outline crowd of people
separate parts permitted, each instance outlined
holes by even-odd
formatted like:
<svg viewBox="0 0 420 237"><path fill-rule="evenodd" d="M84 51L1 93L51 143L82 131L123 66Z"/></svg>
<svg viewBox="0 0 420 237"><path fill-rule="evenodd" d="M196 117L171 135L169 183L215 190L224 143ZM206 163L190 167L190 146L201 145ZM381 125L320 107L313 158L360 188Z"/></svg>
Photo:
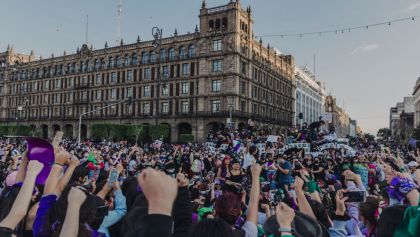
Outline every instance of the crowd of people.
<svg viewBox="0 0 420 237"><path fill-rule="evenodd" d="M49 236L76 237L104 236L179 237L213 237L217 236L254 237L260 236L333 237L357 236L364 237L420 237L420 223L419 189L420 181L420 150L377 143L359 143L354 156L348 156L343 150L329 149L319 152L309 152L301 149L279 152L288 142L290 135L293 142L310 144L315 147L326 142L334 142L336 136L333 131L325 132L321 129L323 122L311 126L304 126L300 129L289 129L287 136L271 136L265 131L252 127L237 131L224 130L210 133L206 143L170 144L160 141L139 146L123 141L107 141L93 142L88 140L80 144L70 139L62 141L54 150L54 162L47 164L28 158L27 142L5 139L0 141L0 190L0 236L44 237ZM49 165L45 183L37 183L37 177Z"/></svg>

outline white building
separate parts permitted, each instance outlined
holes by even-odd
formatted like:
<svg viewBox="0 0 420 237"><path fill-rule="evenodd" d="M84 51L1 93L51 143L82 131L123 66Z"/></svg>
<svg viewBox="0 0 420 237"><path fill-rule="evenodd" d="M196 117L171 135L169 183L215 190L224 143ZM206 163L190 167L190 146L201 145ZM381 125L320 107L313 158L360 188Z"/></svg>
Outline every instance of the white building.
<svg viewBox="0 0 420 237"><path fill-rule="evenodd" d="M312 73L307 70L302 69L298 67L295 67L296 98L295 103L295 115L294 124L297 125L305 122L309 124L316 121L319 121L319 117L325 112L324 105L325 95L326 97L324 83L317 81ZM300 113L302 113L304 118L300 122L299 115Z"/></svg>

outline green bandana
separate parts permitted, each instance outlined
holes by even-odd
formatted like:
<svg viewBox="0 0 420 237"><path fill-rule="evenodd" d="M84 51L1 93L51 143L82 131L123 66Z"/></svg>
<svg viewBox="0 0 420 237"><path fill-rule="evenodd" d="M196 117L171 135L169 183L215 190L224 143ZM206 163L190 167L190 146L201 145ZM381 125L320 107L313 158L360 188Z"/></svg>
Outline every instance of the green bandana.
<svg viewBox="0 0 420 237"><path fill-rule="evenodd" d="M420 236L420 201L419 199L419 204L417 207L413 206L408 207L405 212L403 221L402 222L397 229L394 234L394 237L416 237Z"/></svg>

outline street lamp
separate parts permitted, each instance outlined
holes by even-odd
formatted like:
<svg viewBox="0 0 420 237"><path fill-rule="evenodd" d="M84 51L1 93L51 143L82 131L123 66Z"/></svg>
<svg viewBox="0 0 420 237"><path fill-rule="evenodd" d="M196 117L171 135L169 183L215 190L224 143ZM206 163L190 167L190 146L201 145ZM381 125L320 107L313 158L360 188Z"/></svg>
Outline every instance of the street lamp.
<svg viewBox="0 0 420 237"><path fill-rule="evenodd" d="M127 102L128 105L131 105L132 103L132 98L131 96L124 100L120 101L109 105L105 106L89 111L80 114L79 117L78 135L78 142L80 145L81 141L81 132L82 116L96 112L104 109L107 108L117 105L122 103Z"/></svg>
<svg viewBox="0 0 420 237"><path fill-rule="evenodd" d="M157 86L157 97L155 122L156 127L157 127L160 104L161 82L161 58L162 38L162 31L164 31L156 26L152 28L152 34L154 38L153 45L155 49L158 49L158 59L157 78L158 83Z"/></svg>

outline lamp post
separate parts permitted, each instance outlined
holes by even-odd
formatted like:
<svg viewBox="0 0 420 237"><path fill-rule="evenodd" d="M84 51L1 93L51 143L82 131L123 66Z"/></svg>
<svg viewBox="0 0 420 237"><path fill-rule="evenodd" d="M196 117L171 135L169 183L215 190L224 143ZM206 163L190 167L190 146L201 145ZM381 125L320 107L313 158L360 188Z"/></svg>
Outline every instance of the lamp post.
<svg viewBox="0 0 420 237"><path fill-rule="evenodd" d="M162 38L162 31L164 31L156 26L152 28L152 34L154 38L153 45L155 49L158 49L158 58L157 77L157 83L158 81L157 88L157 99L155 115L155 124L157 129L158 122L158 118L160 106L160 102L161 84L161 58Z"/></svg>

